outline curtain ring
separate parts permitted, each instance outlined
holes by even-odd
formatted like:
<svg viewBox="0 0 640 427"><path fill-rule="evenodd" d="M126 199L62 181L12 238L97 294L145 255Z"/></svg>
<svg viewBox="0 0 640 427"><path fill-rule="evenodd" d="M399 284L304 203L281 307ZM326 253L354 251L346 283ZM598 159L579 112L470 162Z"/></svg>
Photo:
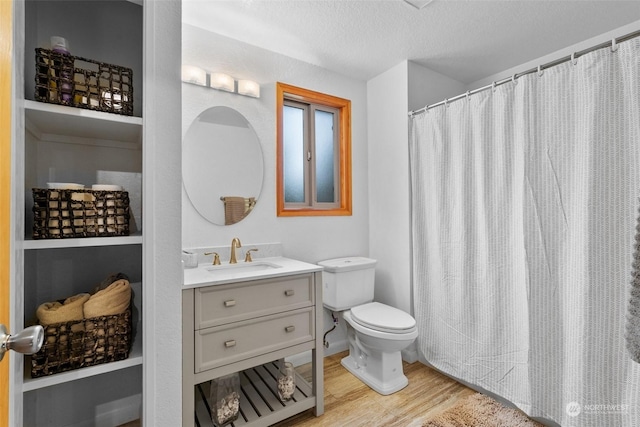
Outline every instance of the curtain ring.
<svg viewBox="0 0 640 427"><path fill-rule="evenodd" d="M542 70L541 65L538 65L537 70L538 76L542 76L544 72L544 70Z"/></svg>
<svg viewBox="0 0 640 427"><path fill-rule="evenodd" d="M611 51L613 52L617 51L617 50L619 46L618 46L615 38L612 39Z"/></svg>
<svg viewBox="0 0 640 427"><path fill-rule="evenodd" d="M496 90L496 83L494 80L492 83L492 91L495 92Z"/></svg>
<svg viewBox="0 0 640 427"><path fill-rule="evenodd" d="M470 99L470 91L466 91L465 97L466 95L466 99L469 103Z"/></svg>
<svg viewBox="0 0 640 427"><path fill-rule="evenodd" d="M514 85L517 85L518 84L517 79L517 74L515 74L511 77L513 78L511 79Z"/></svg>
<svg viewBox="0 0 640 427"><path fill-rule="evenodd" d="M444 100L444 105L447 109L449 107L448 100L446 97Z"/></svg>
<svg viewBox="0 0 640 427"><path fill-rule="evenodd" d="M575 57L575 53L574 51L571 55L571 61L573 65L577 65L577 58Z"/></svg>

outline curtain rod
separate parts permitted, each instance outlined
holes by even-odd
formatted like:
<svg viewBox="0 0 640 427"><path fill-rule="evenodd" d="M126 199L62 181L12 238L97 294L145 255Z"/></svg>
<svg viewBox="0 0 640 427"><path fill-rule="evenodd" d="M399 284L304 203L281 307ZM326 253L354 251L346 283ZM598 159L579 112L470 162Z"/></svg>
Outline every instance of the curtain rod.
<svg viewBox="0 0 640 427"><path fill-rule="evenodd" d="M493 83L467 92L424 107L420 109L408 112L410 117L425 112L430 109L441 105L445 105L449 103L492 88L507 83L511 81L515 82L519 77L536 72L540 74L544 70L569 61L574 61L579 57L596 50L610 46L613 51L617 50L617 44L640 36L640 30L636 31L611 40L577 52L561 58L538 66L538 67L527 70L523 72L517 73L510 77L498 81L494 81Z"/></svg>

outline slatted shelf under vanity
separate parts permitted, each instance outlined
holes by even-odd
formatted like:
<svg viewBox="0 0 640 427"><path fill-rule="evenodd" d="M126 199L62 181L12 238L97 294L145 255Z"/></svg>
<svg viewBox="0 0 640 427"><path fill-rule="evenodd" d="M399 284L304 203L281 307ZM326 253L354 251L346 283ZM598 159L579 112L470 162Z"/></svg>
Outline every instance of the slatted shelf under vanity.
<svg viewBox="0 0 640 427"><path fill-rule="evenodd" d="M307 406L304 410L313 408L315 404L312 386L296 372L296 389L291 400L286 402L279 401L277 390L277 380L278 368L275 361L240 372L241 394L239 415L238 419L229 425L233 427L244 426L268 426L279 420L295 415L301 411L301 406ZM195 386L196 415L196 426L205 427L213 427L211 412L207 399L209 395L210 381Z"/></svg>

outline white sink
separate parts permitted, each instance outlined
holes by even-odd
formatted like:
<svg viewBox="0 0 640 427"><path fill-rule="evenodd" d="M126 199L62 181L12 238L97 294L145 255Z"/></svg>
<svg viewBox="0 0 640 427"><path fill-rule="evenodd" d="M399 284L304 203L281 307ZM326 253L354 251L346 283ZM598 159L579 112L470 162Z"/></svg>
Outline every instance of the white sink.
<svg viewBox="0 0 640 427"><path fill-rule="evenodd" d="M249 273L278 268L282 268L282 266L274 263L263 261L255 261L251 262L247 262L234 264L228 264L216 265L208 267L206 270L215 275L220 274L226 275L233 274Z"/></svg>
<svg viewBox="0 0 640 427"><path fill-rule="evenodd" d="M252 262L246 262L240 261L236 264L230 264L226 263L221 265L201 264L196 268L184 268L183 287L188 288L233 283L303 273L321 271L322 267L314 264L310 264L292 259L283 257L270 257L268 258L256 259Z"/></svg>

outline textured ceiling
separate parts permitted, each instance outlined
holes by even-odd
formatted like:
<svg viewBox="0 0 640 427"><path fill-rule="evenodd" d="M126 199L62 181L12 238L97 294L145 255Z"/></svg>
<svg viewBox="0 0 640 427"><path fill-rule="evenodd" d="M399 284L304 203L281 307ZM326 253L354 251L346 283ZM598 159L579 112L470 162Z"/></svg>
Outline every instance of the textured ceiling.
<svg viewBox="0 0 640 427"><path fill-rule="evenodd" d="M400 0L183 0L183 22L323 67L362 80L367 80L408 59L467 84L633 22L640 20L640 1L506 0L435 0L420 10Z"/></svg>

